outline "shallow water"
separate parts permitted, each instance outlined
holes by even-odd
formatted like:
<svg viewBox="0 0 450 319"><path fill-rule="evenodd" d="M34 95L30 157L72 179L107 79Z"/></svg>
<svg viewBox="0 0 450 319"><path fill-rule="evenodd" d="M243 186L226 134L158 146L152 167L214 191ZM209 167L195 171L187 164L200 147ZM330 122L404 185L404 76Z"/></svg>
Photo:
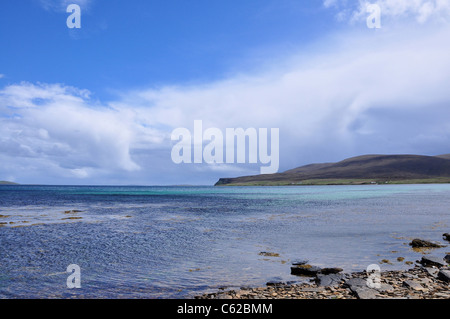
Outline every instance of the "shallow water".
<svg viewBox="0 0 450 319"><path fill-rule="evenodd" d="M289 274L292 260L305 259L320 266L340 266L346 271L363 271L369 264L378 263L383 269L398 269L411 267L404 262L420 259L421 253L412 250L408 244L414 236L442 242L442 233L450 231L450 184L436 185L291 186L287 187L192 187L0 186L0 298L186 298L221 287L260 286L273 279L288 281L301 279ZM75 263L81 267L81 289L68 289L66 267ZM429 251L434 254L443 254L450 248ZM263 256L260 252L273 252L276 256ZM402 262L396 260L399 256L405 258ZM385 259L391 263L381 263Z"/></svg>

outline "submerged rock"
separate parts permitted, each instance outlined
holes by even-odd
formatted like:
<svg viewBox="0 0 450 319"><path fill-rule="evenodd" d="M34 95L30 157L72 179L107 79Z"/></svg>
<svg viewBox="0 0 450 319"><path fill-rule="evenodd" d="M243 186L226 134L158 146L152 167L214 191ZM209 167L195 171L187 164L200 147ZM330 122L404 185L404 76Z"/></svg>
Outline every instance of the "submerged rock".
<svg viewBox="0 0 450 319"><path fill-rule="evenodd" d="M334 267L321 268L319 267L304 263L300 263L302 264L297 264L293 267L291 267L291 274L295 275L308 276L315 276L319 274L325 275L336 274L337 274L343 271L343 269L342 268Z"/></svg>
<svg viewBox="0 0 450 319"><path fill-rule="evenodd" d="M316 266L314 266L307 264L301 264L303 265L298 265L294 267L291 267L291 273L292 275L309 276L314 276L318 274L321 270L321 268Z"/></svg>
<svg viewBox="0 0 450 319"><path fill-rule="evenodd" d="M409 244L414 248L440 248L445 247L445 245L441 245L440 243L429 241L421 239L413 239L411 243Z"/></svg>
<svg viewBox="0 0 450 319"><path fill-rule="evenodd" d="M292 265L304 265L308 263L310 261L306 260L294 260L292 263Z"/></svg>
<svg viewBox="0 0 450 319"><path fill-rule="evenodd" d="M259 254L260 256L273 257L279 257L281 256L277 253L271 252L260 252Z"/></svg>
<svg viewBox="0 0 450 319"><path fill-rule="evenodd" d="M331 267L329 268L322 268L320 272L322 274L328 275L329 274L337 274L343 271L343 269L341 268L335 267Z"/></svg>
<svg viewBox="0 0 450 319"><path fill-rule="evenodd" d="M279 286L281 287L286 285L286 283L282 281L272 280L270 281L269 281L265 284L268 286Z"/></svg>

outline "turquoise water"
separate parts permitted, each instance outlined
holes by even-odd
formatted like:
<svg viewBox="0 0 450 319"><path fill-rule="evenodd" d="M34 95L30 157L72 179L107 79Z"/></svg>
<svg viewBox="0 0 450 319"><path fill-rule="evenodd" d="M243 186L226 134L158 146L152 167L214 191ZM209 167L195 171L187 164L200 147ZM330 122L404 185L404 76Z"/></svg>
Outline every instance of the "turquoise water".
<svg viewBox="0 0 450 319"><path fill-rule="evenodd" d="M174 187L30 186L0 186L0 298L186 298L221 287L260 286L273 279L288 281L301 279L290 275L291 261L304 258L320 266L338 266L347 271L362 271L370 264L377 263L384 269L397 269L411 267L404 262L420 259L421 253L412 250L407 244L411 239L417 237L440 241L443 232L450 232L450 184L433 185L294 186L282 187ZM68 289L66 267L75 263L81 267L81 289ZM263 256L259 252L274 252L278 257ZM431 252L439 255L450 249L443 248ZM402 262L396 260L399 256L405 258ZM380 263L385 258L391 263Z"/></svg>

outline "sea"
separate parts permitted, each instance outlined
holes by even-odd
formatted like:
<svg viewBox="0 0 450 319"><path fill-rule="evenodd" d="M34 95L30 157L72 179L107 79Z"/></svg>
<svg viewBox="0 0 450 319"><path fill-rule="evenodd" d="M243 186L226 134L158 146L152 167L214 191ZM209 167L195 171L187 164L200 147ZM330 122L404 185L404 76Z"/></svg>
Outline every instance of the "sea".
<svg viewBox="0 0 450 319"><path fill-rule="evenodd" d="M392 185L381 185L256 187L170 186L49 186L0 185L0 299L67 299L71 298L108 299L189 299L202 294L225 289L265 286L267 282L302 282L309 279L290 274L290 268L296 261L305 261L320 267L341 267L347 272L365 271L369 265L378 264L382 270L409 269L424 254L444 255L450 248L444 248L416 251L409 244L414 237L445 243L441 235L450 231L450 184ZM68 283L75 283L79 284L75 288Z"/></svg>

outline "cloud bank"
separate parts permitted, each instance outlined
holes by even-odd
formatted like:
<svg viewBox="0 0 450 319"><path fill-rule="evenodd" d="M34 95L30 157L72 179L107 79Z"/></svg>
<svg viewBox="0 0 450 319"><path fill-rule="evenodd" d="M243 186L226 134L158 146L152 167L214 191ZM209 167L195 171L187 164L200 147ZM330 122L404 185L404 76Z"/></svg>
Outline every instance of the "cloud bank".
<svg viewBox="0 0 450 319"><path fill-rule="evenodd" d="M423 24L432 20L435 22L450 22L450 1L446 0L360 0L356 1L340 0L325 0L323 3L326 8L331 8L338 9L337 17L341 20L348 20L352 22L364 20L367 16L367 6L370 4L376 4L380 6L381 11L383 18L387 18L391 20L398 19L404 19L411 18L420 23Z"/></svg>
<svg viewBox="0 0 450 319"><path fill-rule="evenodd" d="M93 0L38 0L39 5L44 9L50 11L66 12L66 8L71 4L76 4L80 6L83 10L85 10L89 9L93 2Z"/></svg>
<svg viewBox="0 0 450 319"><path fill-rule="evenodd" d="M408 153L436 155L449 152L450 138L450 91L449 26L438 27L431 26L375 32L356 30L329 37L311 47L256 73L236 75L219 81L204 84L155 87L124 92L113 101L97 101L92 99L89 91L60 84L30 83L24 82L0 88L0 159L4 164L0 170L0 176L23 182L67 181L83 183L126 183L149 184L174 183L214 183L218 177L235 176L258 173L260 166L226 165L175 165L170 158L172 143L170 139L171 130L180 127L193 128L194 120L203 120L204 127L229 128L280 128L280 169L284 170L312 162L333 161L356 155L371 153ZM338 1L328 1L328 6L339 5Z"/></svg>

